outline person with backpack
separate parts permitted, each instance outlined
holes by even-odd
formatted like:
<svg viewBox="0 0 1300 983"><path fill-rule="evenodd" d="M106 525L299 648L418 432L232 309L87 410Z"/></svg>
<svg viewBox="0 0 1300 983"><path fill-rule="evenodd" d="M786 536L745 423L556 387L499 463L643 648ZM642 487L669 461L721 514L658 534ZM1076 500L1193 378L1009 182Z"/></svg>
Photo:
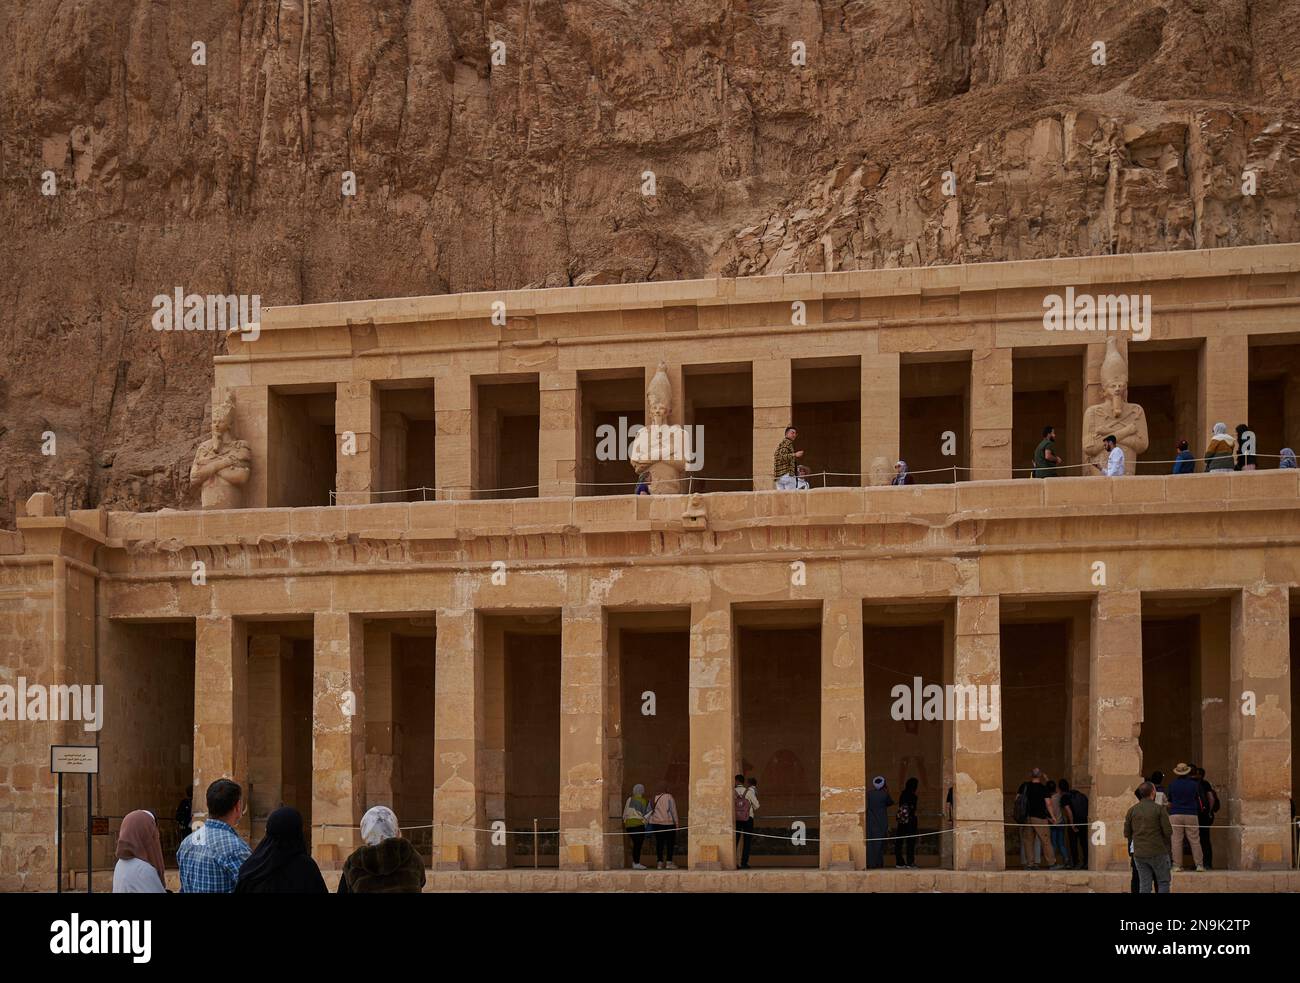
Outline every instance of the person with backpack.
<svg viewBox="0 0 1300 983"><path fill-rule="evenodd" d="M1088 797L1078 789L1072 789L1067 779L1062 778L1058 784L1061 791L1061 800L1065 817L1069 855L1074 861L1073 868L1082 870L1088 867L1089 828L1088 823Z"/></svg>
<svg viewBox="0 0 1300 983"><path fill-rule="evenodd" d="M1048 809L1049 794L1040 769L1032 768L1030 780L1021 785L1016 802L1017 813L1023 812L1023 818L1017 818L1016 822L1020 824L1022 846L1025 854L1026 870L1039 869L1034 853L1035 839L1039 843L1051 870L1061 869L1052 846L1049 833L1051 826Z"/></svg>
<svg viewBox="0 0 1300 983"><path fill-rule="evenodd" d="M888 808L895 804L887 789L885 777L877 775L872 782L872 788L867 795L867 837L868 869L884 868L884 857L885 841L888 837Z"/></svg>
<svg viewBox="0 0 1300 983"><path fill-rule="evenodd" d="M647 868L640 861L645 839L647 835L646 818L650 810L649 802L645 797L645 786L638 783L632 788L632 794L626 801L623 813L624 826L631 845L633 870L643 870Z"/></svg>
<svg viewBox="0 0 1300 983"><path fill-rule="evenodd" d="M1175 779L1170 785L1168 791L1168 806L1169 820L1172 825L1171 859L1174 871L1182 871L1184 837L1189 841L1196 871L1205 871L1198 819L1201 809L1199 781L1192 776L1192 769L1188 764L1180 762L1174 769Z"/></svg>
<svg viewBox="0 0 1300 983"><path fill-rule="evenodd" d="M648 826L655 839L657 869L678 869L673 860L675 848L675 833L680 824L674 800L666 781L660 784L661 790L654 798L650 805L650 812L648 816Z"/></svg>
<svg viewBox="0 0 1300 983"><path fill-rule="evenodd" d="M1215 816L1220 809L1221 802L1214 787L1206 779L1206 770L1199 766L1195 768L1195 775L1199 783L1201 795L1201 809L1198 814L1198 822L1205 870L1213 870L1212 860L1213 855L1210 831Z"/></svg>
<svg viewBox="0 0 1300 983"><path fill-rule="evenodd" d="M758 811L759 804L755 788L746 784L745 776L737 773L733 790L733 805L737 845L742 847L740 869L748 869L754 829L754 814Z"/></svg>
<svg viewBox="0 0 1300 983"><path fill-rule="evenodd" d="M896 815L897 830L895 834L899 837L895 842L895 854L896 868L905 869L915 869L916 836L919 826L918 808L919 802L917 791L919 783L917 778L911 777L907 781L899 799Z"/></svg>

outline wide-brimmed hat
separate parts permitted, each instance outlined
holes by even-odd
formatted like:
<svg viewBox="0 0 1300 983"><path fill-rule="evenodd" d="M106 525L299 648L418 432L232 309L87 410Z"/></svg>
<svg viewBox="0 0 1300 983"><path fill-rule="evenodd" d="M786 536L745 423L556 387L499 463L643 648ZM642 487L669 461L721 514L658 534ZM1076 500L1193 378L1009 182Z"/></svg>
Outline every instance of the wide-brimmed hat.
<svg viewBox="0 0 1300 983"><path fill-rule="evenodd" d="M1180 762L1174 769L1174 774L1179 776L1188 775L1192 770L1188 764Z"/></svg>

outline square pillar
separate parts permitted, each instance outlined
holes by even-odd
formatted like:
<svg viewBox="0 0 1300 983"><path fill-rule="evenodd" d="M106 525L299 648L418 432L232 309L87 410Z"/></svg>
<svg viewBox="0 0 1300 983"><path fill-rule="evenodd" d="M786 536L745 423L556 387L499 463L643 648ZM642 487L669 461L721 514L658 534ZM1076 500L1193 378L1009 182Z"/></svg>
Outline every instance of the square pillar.
<svg viewBox="0 0 1300 983"><path fill-rule="evenodd" d="M739 690L733 685L737 661L730 607L726 601L713 600L692 603L690 639L688 708L690 735L690 825L688 861L690 869L735 869L735 827L732 786L738 763L734 744L735 712L739 704Z"/></svg>
<svg viewBox="0 0 1300 983"><path fill-rule="evenodd" d="M396 670L393 654L393 634L382 621L374 621L364 625L365 707L365 737L366 749L364 806L387 805L401 818L411 804L401 801L399 795L401 758L395 719L394 696ZM416 814L424 813L422 805Z"/></svg>
<svg viewBox="0 0 1300 983"><path fill-rule="evenodd" d="M576 492L576 465L579 452L578 431L579 422L577 374L575 370L541 371L539 379L539 454L538 497L573 497Z"/></svg>
<svg viewBox="0 0 1300 983"><path fill-rule="evenodd" d="M363 619L347 612L316 612L314 619L312 787L312 854L323 869L339 869L349 854L360 844L359 824L364 810L365 780L365 752L364 729L365 709Z"/></svg>
<svg viewBox="0 0 1300 983"><path fill-rule="evenodd" d="M384 494L377 495L375 501L388 502L404 501L406 497L391 494L408 488L407 457L409 422L403 413L392 411L381 412L380 447L375 451L379 454L380 471L379 484L375 490Z"/></svg>
<svg viewBox="0 0 1300 983"><path fill-rule="evenodd" d="M951 789L955 800L954 744L954 723L946 712L941 723L942 779L944 793L941 811L943 815L941 826L945 833L940 837L940 867L946 870L954 869L955 856L953 826L955 811L949 804L948 794ZM943 681L954 680L955 614L951 606L944 611L943 624Z"/></svg>
<svg viewBox="0 0 1300 983"><path fill-rule="evenodd" d="M474 465L476 449L473 437L473 425L476 408L475 392L471 377L464 372L435 379L434 392L436 433L434 451L438 499L472 499L472 487L477 476Z"/></svg>
<svg viewBox="0 0 1300 983"><path fill-rule="evenodd" d="M1229 838L1230 866L1236 870L1283 869L1291 865L1291 844L1289 799L1291 795L1291 706L1289 624L1289 590L1286 586L1261 585L1237 593L1232 597L1230 663L1229 753L1227 790L1228 823L1235 828Z"/></svg>
<svg viewBox="0 0 1300 983"><path fill-rule="evenodd" d="M194 762L192 827L197 828L206 817L206 789L218 778L227 778L240 784L243 788L245 812L239 823L239 833L248 839L250 832L248 761L248 638L245 624L227 615L196 617L196 648L194 716Z"/></svg>
<svg viewBox="0 0 1300 983"><path fill-rule="evenodd" d="M972 354L969 400L969 463L971 480L1008 479L1012 477L1013 374L1011 349L1007 348L974 349Z"/></svg>
<svg viewBox="0 0 1300 983"><path fill-rule="evenodd" d="M1067 695L1069 742L1067 761L1069 770L1068 776L1073 786L1090 795L1091 784L1090 763L1090 736L1091 702L1089 695L1090 661L1089 620L1081 616L1073 616L1070 621L1069 664L1070 676Z"/></svg>
<svg viewBox="0 0 1300 983"><path fill-rule="evenodd" d="M335 427L336 433L336 503L342 505L370 504L372 491L379 489L380 479L379 437L381 430L379 399L372 382L341 382L336 385Z"/></svg>
<svg viewBox="0 0 1300 983"><path fill-rule="evenodd" d="M1244 335L1232 336L1210 336L1205 339L1198 353L1197 432L1195 441L1188 437L1192 452L1198 458L1203 454L1214 423L1223 421L1234 436L1236 424L1248 422L1249 356L1248 336ZM1203 471L1204 465L1198 462L1197 471ZM1260 466L1276 466L1262 462Z"/></svg>
<svg viewBox="0 0 1300 983"><path fill-rule="evenodd" d="M283 703L287 687L284 678L286 659L292 656L292 646L289 640L277 635L255 635L249 638L248 651L249 751L247 805L250 815L258 819L258 828L251 830L260 839L264 819L284 801L283 755L285 739Z"/></svg>
<svg viewBox="0 0 1300 983"><path fill-rule="evenodd" d="M607 688L606 671L606 624L600 605L564 607L562 618L560 766L560 866L565 869L608 869L609 848L617 844L606 833L608 759L604 745Z"/></svg>
<svg viewBox="0 0 1300 983"><path fill-rule="evenodd" d="M861 417L860 440L860 467L863 472L862 485L872 484L872 475L883 476L883 483L887 483L893 475L893 465L899 458L899 446L901 423L900 357L897 352L862 356L860 397Z"/></svg>
<svg viewBox="0 0 1300 983"><path fill-rule="evenodd" d="M1005 852L1002 822L1004 817L1000 684L1000 603L998 595L957 596L953 643L953 681L957 698L954 703L962 708L952 723L953 742L954 802L953 862L955 870L1005 870ZM969 714L971 703L962 697L962 693L978 693L977 699L990 700L991 719L986 722Z"/></svg>
<svg viewBox="0 0 1300 983"><path fill-rule="evenodd" d="M821 722L820 867L824 869L865 869L866 764L862 602L858 599L824 601L821 638Z"/></svg>
<svg viewBox="0 0 1300 983"><path fill-rule="evenodd" d="M472 609L439 609L436 614L435 725L433 814L436 869L480 869L486 865L485 851L488 842L484 787L481 780L484 721L484 663L481 619Z"/></svg>
<svg viewBox="0 0 1300 983"><path fill-rule="evenodd" d="M1090 870L1129 869L1129 858L1123 832L1124 817L1135 802L1134 791L1142 779L1142 753L1139 740L1143 716L1143 685L1141 603L1140 591L1099 591L1092 603L1090 641L1089 691L1090 695L1090 770L1093 782L1089 805L1090 835L1095 836L1097 822L1105 823L1103 842L1094 841L1089 853Z"/></svg>
<svg viewBox="0 0 1300 983"><path fill-rule="evenodd" d="M270 391L268 386L231 387L235 401L235 415L234 430L236 438L247 442L252 453L251 466L248 480L242 487L242 508L264 508L268 507L269 481L268 429L270 409ZM212 390L212 405L219 403L227 390L217 387Z"/></svg>
<svg viewBox="0 0 1300 983"><path fill-rule="evenodd" d="M753 490L768 491L775 487L773 476L773 458L778 445L784 437L784 429L792 423L797 426L799 421L793 420L792 377L791 359L766 359L752 361L753 438L752 442Z"/></svg>

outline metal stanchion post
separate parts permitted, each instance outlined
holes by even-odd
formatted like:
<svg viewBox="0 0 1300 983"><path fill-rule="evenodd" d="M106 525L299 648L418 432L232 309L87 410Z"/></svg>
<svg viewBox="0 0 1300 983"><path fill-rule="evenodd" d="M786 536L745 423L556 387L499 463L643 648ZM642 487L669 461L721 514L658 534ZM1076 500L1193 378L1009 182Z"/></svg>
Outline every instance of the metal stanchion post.
<svg viewBox="0 0 1300 983"><path fill-rule="evenodd" d="M539 835L538 824L538 819L534 818L533 822L534 832L534 869L537 869L539 865L539 852L538 839Z"/></svg>

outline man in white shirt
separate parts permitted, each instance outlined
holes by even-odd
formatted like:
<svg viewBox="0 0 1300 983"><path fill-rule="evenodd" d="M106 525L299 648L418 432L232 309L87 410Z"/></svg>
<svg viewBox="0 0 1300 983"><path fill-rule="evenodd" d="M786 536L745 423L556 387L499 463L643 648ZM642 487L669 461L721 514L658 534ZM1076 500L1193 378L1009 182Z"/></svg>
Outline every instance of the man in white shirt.
<svg viewBox="0 0 1300 983"><path fill-rule="evenodd" d="M1108 454L1107 463L1103 472L1105 476L1114 477L1125 475L1125 457L1123 449L1118 446L1116 439L1113 435L1108 435L1103 440L1103 446ZM1094 463L1094 467L1101 471L1101 466Z"/></svg>

